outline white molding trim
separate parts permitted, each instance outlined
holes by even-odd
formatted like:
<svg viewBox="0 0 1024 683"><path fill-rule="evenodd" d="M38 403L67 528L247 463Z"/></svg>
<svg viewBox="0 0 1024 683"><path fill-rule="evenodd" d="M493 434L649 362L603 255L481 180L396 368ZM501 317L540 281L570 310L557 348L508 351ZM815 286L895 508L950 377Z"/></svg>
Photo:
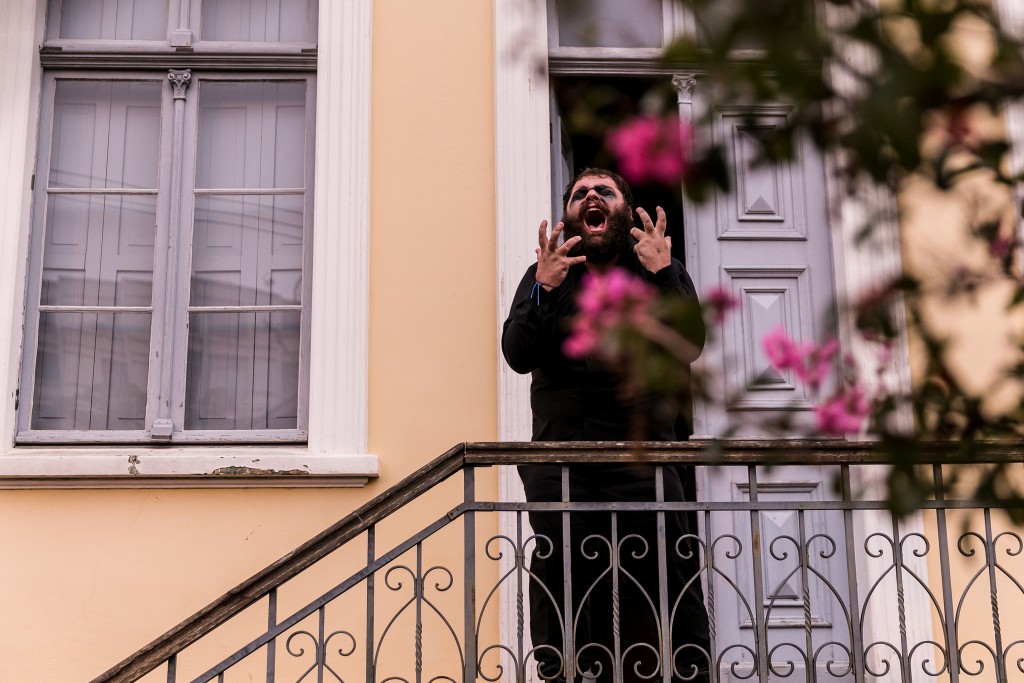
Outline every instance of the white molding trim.
<svg viewBox="0 0 1024 683"><path fill-rule="evenodd" d="M369 194L372 0L349 0L320 3L320 37L318 57L317 138L315 165L314 227L309 415L309 452L316 455L339 452L366 453L368 436L369 239L370 223Z"/></svg>
<svg viewBox="0 0 1024 683"><path fill-rule="evenodd" d="M545 0L494 0L495 44L495 95L497 268L498 324L500 329L507 315L516 289L525 270L535 259L537 229L541 220L551 218L549 80L546 67L547 23ZM532 419L529 404L529 378L513 372L504 361L499 346L499 438L504 441L530 440Z"/></svg>
<svg viewBox="0 0 1024 683"><path fill-rule="evenodd" d="M307 446L82 447L14 447L15 419L24 317L23 306L31 206L30 181L35 162L42 71L39 58L46 2L0 3L0 89L7 95L0 133L0 300L16 303L0 313L0 377L6 381L0 404L0 488L28 487L37 488L360 486L379 474L378 458L368 453L368 342L370 99L372 0L321 1L320 5L318 54L313 248L310 357L309 437Z"/></svg>
<svg viewBox="0 0 1024 683"><path fill-rule="evenodd" d="M1024 37L1024 6L1017 0L995 0L995 7L998 15L1001 20L1003 28L1006 33L1019 39Z"/></svg>
<svg viewBox="0 0 1024 683"><path fill-rule="evenodd" d="M839 185L841 159L834 154L824 154L826 186L832 231L833 263L837 302L840 307L867 295L902 272L900 233L896 197L869 183L852 193ZM877 348L857 333L851 316L838 315L837 330L841 348L854 357L869 395L878 392L905 394L911 387L909 346L905 310L900 306L893 312L894 321L902 333L896 340L888 365L879 367ZM906 609L906 635L912 643L934 640L932 619L926 603ZM864 621L865 641L899 642L901 627L875 612ZM879 511L855 516L855 535L862 540L875 531L891 531L892 519ZM884 467L859 470L852 483L855 490L878 493L879 482L884 481ZM862 555L857 555L857 576L863 584L872 585L881 578L881 570ZM843 69L833 68L829 75L833 86L840 92L858 87ZM851 50L844 56L848 62L865 71L871 69L873 56L861 50ZM924 533L923 516L919 512L899 522L902 534ZM824 2L827 24L836 25L843 21L849 10ZM906 563L927 585L929 568L922 558L906 557ZM912 429L913 417L907 410L893 417L895 429ZM870 240L858 241L857 236L868 221L875 223ZM899 672L891 672L878 680L897 681Z"/></svg>
<svg viewBox="0 0 1024 683"><path fill-rule="evenodd" d="M832 249L837 302L841 308L877 290L880 284L887 283L902 273L900 235L896 198L868 182L855 193L848 192L839 182L841 161L835 154L824 154L830 224L833 230ZM839 316L837 330L841 348L853 355L861 372L861 377L869 394L880 391L899 394L910 391L911 383L906 319L903 307L897 307L894 316L898 329L905 331L897 338L887 367L880 368L878 362L878 348L856 333L852 316ZM842 70L834 67L829 75L833 86L839 91L860 87ZM861 50L850 50L845 60L866 71L871 68L873 56ZM847 10L825 2L826 20L830 25L840 24ZM895 428L912 429L912 415L906 412L896 417ZM869 221L875 226L870 239L858 242L858 235Z"/></svg>
<svg viewBox="0 0 1024 683"><path fill-rule="evenodd" d="M17 389L19 381L24 314L25 284L32 199L32 175L35 163L42 70L39 62L37 45L41 44L45 9L45 1L0 3L0 92L4 93L4 114L0 118L0 247L0 300L10 304L0 309L0 378L3 382L0 398L0 455L13 449L16 426Z"/></svg>
<svg viewBox="0 0 1024 683"><path fill-rule="evenodd" d="M494 0L495 80L495 152L497 256L497 326L501 329L522 275L535 258L536 236L540 221L551 218L551 169L549 77L547 71L547 0ZM529 376L518 375L509 368L501 352L498 336L499 438L503 441L528 441L532 433L532 417L529 398ZM499 597L499 631L502 642L517 643L517 615L522 606L516 601L516 590L502 587ZM500 467L499 472L499 500L524 501L525 495L515 467ZM499 533L516 539L516 513L502 513L499 517ZM514 558L506 552L498 566L502 576L511 569ZM525 672L526 681L534 683L538 676L535 670ZM529 643L529 625L527 620L523 643ZM509 660L505 662L506 671L515 671L515 665Z"/></svg>
<svg viewBox="0 0 1024 683"><path fill-rule="evenodd" d="M326 487L360 487L379 474L377 457L369 455L327 455L311 456L304 448L286 449L268 447L228 448L178 448L165 450L129 447L96 449L19 449L26 452L4 457L0 489L43 488L219 488L264 487L287 488Z"/></svg>
<svg viewBox="0 0 1024 683"><path fill-rule="evenodd" d="M1003 115L1007 138L1011 145L1009 156L1009 175L1024 173L1024 102L1017 100L1006 104ZM1019 40L1024 38L1024 5L1018 0L995 0L995 6L1005 32ZM1019 184L1014 189L1014 196L1018 206L1024 199L1024 189ZM1018 219L1017 237L1024 238L1024 220Z"/></svg>

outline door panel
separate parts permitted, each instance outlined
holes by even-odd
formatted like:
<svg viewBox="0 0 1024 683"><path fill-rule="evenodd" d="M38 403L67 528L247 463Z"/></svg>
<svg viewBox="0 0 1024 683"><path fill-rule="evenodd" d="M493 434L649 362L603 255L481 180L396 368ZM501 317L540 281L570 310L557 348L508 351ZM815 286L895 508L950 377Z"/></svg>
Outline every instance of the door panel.
<svg viewBox="0 0 1024 683"><path fill-rule="evenodd" d="M793 420L789 434L805 434L813 429L812 409L818 397L788 372L779 372L769 365L760 342L767 333L780 326L798 344L820 341L833 335L834 287L822 156L810 143L799 144L795 160L788 164L770 163L759 156L757 140L760 130L780 125L788 114L788 107L770 106L754 109L716 108L710 135L724 148L734 185L732 193L719 192L707 203L687 207L688 244L695 245L687 265L701 292L721 286L742 303L738 313L730 318L704 353L703 368L717 380L722 400L699 411L694 433L710 436L744 436L758 438L781 435L764 426L788 411ZM827 379L818 392L828 394L834 387Z"/></svg>
<svg viewBox="0 0 1024 683"><path fill-rule="evenodd" d="M721 399L695 409L695 433L700 436L758 438L812 433L814 424L813 408L819 396L788 371L778 371L768 362L761 339L780 326L798 344L820 341L833 334L834 286L823 160L811 143L799 143L795 160L787 164L766 162L759 153L758 137L784 123L790 109L782 104L748 108L716 106L692 78L678 78L681 116L691 118L694 112L712 112L710 129L698 132L697 139L722 146L734 185L731 192L720 192L703 204L686 206L687 265L700 293L722 287L740 302L740 308L716 331L699 364L711 377ZM813 660L821 680L846 680L821 670L821 661L848 662L849 629L836 594L848 605L843 520L841 514L791 511L775 513L715 513L702 531L710 541L723 538L752 539L754 520L759 526L758 543L712 561L741 563L728 575L746 577L738 586L714 578L715 618L720 644L743 643L749 648L733 647L722 661L729 679L728 665L735 662L737 676L753 670L757 645L750 607L759 598L766 615L761 653L778 672L786 671L791 660L798 671L785 680L806 680L806 661ZM758 500L823 500L832 496L830 468L808 467L758 472ZM705 471L700 479L701 497L716 500L748 501L752 496L743 472L709 474ZM835 387L826 382L818 391L827 395ZM836 663L831 670L841 674L845 667Z"/></svg>

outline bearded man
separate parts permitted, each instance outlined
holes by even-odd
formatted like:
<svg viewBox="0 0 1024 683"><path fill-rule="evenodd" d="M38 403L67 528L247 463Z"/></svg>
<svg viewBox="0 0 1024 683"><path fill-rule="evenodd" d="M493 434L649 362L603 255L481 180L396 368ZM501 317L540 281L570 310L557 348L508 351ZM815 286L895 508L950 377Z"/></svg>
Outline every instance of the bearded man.
<svg viewBox="0 0 1024 683"><path fill-rule="evenodd" d="M540 222L537 263L530 266L519 286L502 333L502 349L507 362L515 372L532 374L531 397L534 441L571 441L676 440L676 415L657 411L641 397L623 395L615 371L596 358L569 358L562 352L584 275L621 268L654 285L661 292L696 298L694 287L682 264L672 257L664 210L657 206L655 220L642 208L635 209L644 229L634 227L632 192L623 178L609 170L585 169L564 191L564 217L549 234L547 221ZM663 667L660 626L656 518L653 512L573 512L570 516L572 614L564 614L562 514L532 510L528 516L536 535L530 566L530 620L534 651L542 679L564 681L570 669L575 680L583 676L609 682L647 680ZM669 512L665 516L668 554L667 603L672 616L669 652L674 676L690 681L706 681L710 658L707 613L703 603L696 544L690 543L691 520L683 513ZM631 464L577 465L570 474L570 502L655 501L655 475L653 465ZM562 501L561 467L533 465L518 467L529 502ZM684 500L686 468L663 468L665 500ZM703 330L699 339L690 339L697 357L704 343Z"/></svg>

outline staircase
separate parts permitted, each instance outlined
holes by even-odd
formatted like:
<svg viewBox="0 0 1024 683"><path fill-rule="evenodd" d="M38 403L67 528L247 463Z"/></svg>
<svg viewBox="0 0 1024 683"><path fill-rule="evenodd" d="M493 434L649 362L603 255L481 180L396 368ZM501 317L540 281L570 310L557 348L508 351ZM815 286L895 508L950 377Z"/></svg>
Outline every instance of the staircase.
<svg viewBox="0 0 1024 683"><path fill-rule="evenodd" d="M931 468L937 488L921 514L901 521L890 516L886 501L869 496L871 483L887 472L883 458L869 444L830 441L736 442L710 443L468 443L458 445L94 679L94 683L140 681L215 681L425 683L439 681L541 681L529 633L530 556L547 552L552 540L529 533L528 514L547 513L568 522L577 514L602 515L611 520L611 536L589 539L582 555L562 554L569 579L585 575L572 561L594 561L609 592L614 635L602 651L598 681L930 681L1024 681L1024 543L1019 530L1003 522L997 504L946 498L941 485L950 450L938 446L919 466ZM603 465L651 466L656 482L651 500L532 503L481 499L475 475L480 468L526 464L560 465L566 492L571 471ZM682 599L662 579L657 586L637 582L642 599L625 601L630 553L651 553L660 567L683 560L687 548L658 534L617 536L626 520L645 514L663 531L666 515L688 514L700 531L692 537L700 579L681 589L701 595L711 617L711 646L700 654L703 672L691 665L694 647L678 640L675 605ZM581 653L595 646L578 635L578 614L566 603L557 678L582 682ZM666 500L662 483L665 472L680 465L695 466L702 496L698 502ZM644 610L662 635L648 647L631 646L619 618ZM1021 444L993 445L979 467L1021 462ZM828 479L824 487L807 478L812 469Z"/></svg>

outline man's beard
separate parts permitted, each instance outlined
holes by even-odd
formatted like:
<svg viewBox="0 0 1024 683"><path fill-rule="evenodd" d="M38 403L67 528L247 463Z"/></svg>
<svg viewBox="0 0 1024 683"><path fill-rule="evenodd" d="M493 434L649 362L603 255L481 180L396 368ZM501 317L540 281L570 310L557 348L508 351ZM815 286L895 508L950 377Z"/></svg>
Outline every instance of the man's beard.
<svg viewBox="0 0 1024 683"><path fill-rule="evenodd" d="M605 231L597 234L588 233L584 225L584 210L573 216L563 215L563 233L566 239L579 235L582 239L569 252L570 256L585 255L588 262L600 264L608 263L629 248L630 232L633 226L632 214L628 207L623 206L607 216Z"/></svg>

